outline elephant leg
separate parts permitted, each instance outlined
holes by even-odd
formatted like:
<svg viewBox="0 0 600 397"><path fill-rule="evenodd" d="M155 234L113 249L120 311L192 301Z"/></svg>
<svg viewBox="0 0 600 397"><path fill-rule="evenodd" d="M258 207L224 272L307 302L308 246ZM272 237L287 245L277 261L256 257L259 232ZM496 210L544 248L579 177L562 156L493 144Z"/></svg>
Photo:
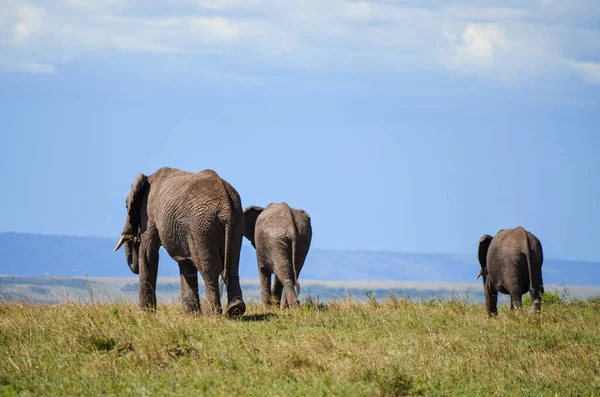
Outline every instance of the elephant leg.
<svg viewBox="0 0 600 397"><path fill-rule="evenodd" d="M497 316L498 312L497 309L497 302L498 292L492 285L488 278L485 285L485 297L487 312L490 317Z"/></svg>
<svg viewBox="0 0 600 397"><path fill-rule="evenodd" d="M511 302L511 310L522 311L523 308L522 303L522 292L523 290L520 284L517 285L512 287L512 289L509 289L510 296Z"/></svg>
<svg viewBox="0 0 600 397"><path fill-rule="evenodd" d="M286 309L290 306L287 298L287 294L284 293L281 300L280 307L282 309Z"/></svg>
<svg viewBox="0 0 600 397"><path fill-rule="evenodd" d="M532 312L541 310L541 296L544 292L543 281L541 273L541 264L540 267L536 267L532 273L534 274L534 280L530 283L531 287L529 288L529 292L531 299L532 304L531 311Z"/></svg>
<svg viewBox="0 0 600 397"><path fill-rule="evenodd" d="M298 306L299 302L295 289L291 263L290 263L285 266L275 266L275 272L278 279L282 282L285 295L281 302L281 308L285 308L285 304L286 300L290 308L294 308Z"/></svg>
<svg viewBox="0 0 600 397"><path fill-rule="evenodd" d="M507 288L511 298L511 310L518 311L523 311L522 300L522 296L528 289L530 283L528 270L527 257L523 254L519 255L518 263L512 265L517 269L514 273L510 273L513 277L509 278L510 282Z"/></svg>
<svg viewBox="0 0 600 397"><path fill-rule="evenodd" d="M223 268L227 270L227 278L226 282L228 303L227 308L227 314L230 316L240 316L244 314L246 310L246 306L243 300L242 291L239 278L239 263L241 246L243 237L242 230L238 233L232 233L231 238L229 252L227 256L229 263L223 263ZM222 259L225 260L225 254Z"/></svg>
<svg viewBox="0 0 600 397"><path fill-rule="evenodd" d="M198 284L198 271L191 260L184 260L179 262L181 286L181 298L184 308L185 313L194 314L201 312L201 308L199 299Z"/></svg>
<svg viewBox="0 0 600 397"><path fill-rule="evenodd" d="M279 306L281 302L282 298L283 290L283 285L277 276L274 277L273 288L273 304L277 306Z"/></svg>
<svg viewBox="0 0 600 397"><path fill-rule="evenodd" d="M290 308L295 308L299 306L299 300L296 293L295 288L291 280L287 280L283 283L284 287L285 293L282 299L281 304L281 309Z"/></svg>
<svg viewBox="0 0 600 397"><path fill-rule="evenodd" d="M532 303L531 312L533 312L541 310L541 297L540 292L539 290L534 288L529 291Z"/></svg>
<svg viewBox="0 0 600 397"><path fill-rule="evenodd" d="M194 263L202 276L205 286L207 308L204 312L208 314L222 314L222 309L220 295L219 277L221 273L221 269L222 263L219 255L210 255L203 251L202 255L195 256L192 258Z"/></svg>
<svg viewBox="0 0 600 397"><path fill-rule="evenodd" d="M514 293L510 295L511 299L511 310L521 311L523 307L522 306L522 297L520 293Z"/></svg>
<svg viewBox="0 0 600 397"><path fill-rule="evenodd" d="M262 298L263 305L266 307L269 307L271 303L271 274L272 273L268 272L264 267L260 269L260 278Z"/></svg>
<svg viewBox="0 0 600 397"><path fill-rule="evenodd" d="M149 241L143 241L140 246L139 265L139 306L144 309L152 310L156 310L156 288L159 254L160 243Z"/></svg>
<svg viewBox="0 0 600 397"><path fill-rule="evenodd" d="M205 283L206 299L208 307L208 313L217 314L222 314L222 309L220 296L219 283L219 273L215 274L211 273L202 275Z"/></svg>

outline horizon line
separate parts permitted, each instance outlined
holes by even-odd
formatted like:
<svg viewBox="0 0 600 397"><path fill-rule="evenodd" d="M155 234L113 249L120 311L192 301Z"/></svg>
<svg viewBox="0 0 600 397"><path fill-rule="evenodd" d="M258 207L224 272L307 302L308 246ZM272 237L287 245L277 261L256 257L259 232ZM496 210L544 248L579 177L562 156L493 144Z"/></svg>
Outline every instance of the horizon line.
<svg viewBox="0 0 600 397"><path fill-rule="evenodd" d="M358 252L386 254L401 254L424 255L455 256L477 256L476 252L472 253L446 252L437 252L433 251L427 252L403 251L396 251L360 248L352 249L324 248L316 247L311 247L311 251L317 250L324 251L347 252ZM105 239L109 240L113 237L91 235L80 235L58 234L50 234L39 232L26 232L4 231L0 231L0 235L4 234L27 235L31 235L47 237L85 238ZM592 260L573 258L547 257L545 261L551 260L556 261L573 261L591 263L600 263L600 259ZM252 246L245 241L244 241L242 246Z"/></svg>

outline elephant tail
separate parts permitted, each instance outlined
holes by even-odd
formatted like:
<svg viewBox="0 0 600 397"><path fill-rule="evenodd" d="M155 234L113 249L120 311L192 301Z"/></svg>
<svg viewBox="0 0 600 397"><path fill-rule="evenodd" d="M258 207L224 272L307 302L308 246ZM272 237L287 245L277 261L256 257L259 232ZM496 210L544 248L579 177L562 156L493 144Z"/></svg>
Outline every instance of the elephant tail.
<svg viewBox="0 0 600 397"><path fill-rule="evenodd" d="M300 284L298 279L298 275L299 273L297 269L296 260L296 244L297 246L296 238L293 238L292 241L292 249L291 247L293 274L294 272L294 278L296 293L298 296L300 293Z"/></svg>
<svg viewBox="0 0 600 397"><path fill-rule="evenodd" d="M283 203L287 209L289 213L290 219L293 226L293 236L291 239L291 248L292 270L294 274L294 279L296 294L299 295L300 293L300 285L298 279L299 271L297 267L296 254L296 249L297 241L299 234L295 219L294 214L292 210L287 203Z"/></svg>
<svg viewBox="0 0 600 397"><path fill-rule="evenodd" d="M539 282L537 279L537 274L535 274L533 269L531 257L532 253L531 242L530 244L529 237L527 231L523 230L525 236L526 246L526 250L525 255L527 263L530 283L529 284L530 291L534 290L534 288L539 288Z"/></svg>
<svg viewBox="0 0 600 397"><path fill-rule="evenodd" d="M228 222L225 222L225 243L223 257L223 271L221 274L221 294L223 294L223 286L227 284L227 265L229 262L229 249L231 238L231 227Z"/></svg>
<svg viewBox="0 0 600 397"><path fill-rule="evenodd" d="M233 215L235 208L235 206L229 190L228 190L226 181L219 177L218 179L223 189L224 194L227 198L228 207L222 208L219 217L224 227L224 244L223 265L223 269L221 277L222 282L221 287L221 292L222 294L223 284L227 284L227 278L228 276L227 271L230 259L231 259L230 250L232 234L232 227Z"/></svg>

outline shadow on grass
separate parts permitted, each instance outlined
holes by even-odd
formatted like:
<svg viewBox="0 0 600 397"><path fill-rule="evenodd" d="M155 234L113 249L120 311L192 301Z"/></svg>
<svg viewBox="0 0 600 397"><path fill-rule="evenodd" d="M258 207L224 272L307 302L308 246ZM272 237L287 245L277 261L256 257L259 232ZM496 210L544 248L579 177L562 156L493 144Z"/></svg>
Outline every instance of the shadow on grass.
<svg viewBox="0 0 600 397"><path fill-rule="evenodd" d="M264 321L268 321L273 317L277 317L276 313L272 313L268 312L270 313L262 313L258 314L244 315L241 317L241 321L252 322Z"/></svg>

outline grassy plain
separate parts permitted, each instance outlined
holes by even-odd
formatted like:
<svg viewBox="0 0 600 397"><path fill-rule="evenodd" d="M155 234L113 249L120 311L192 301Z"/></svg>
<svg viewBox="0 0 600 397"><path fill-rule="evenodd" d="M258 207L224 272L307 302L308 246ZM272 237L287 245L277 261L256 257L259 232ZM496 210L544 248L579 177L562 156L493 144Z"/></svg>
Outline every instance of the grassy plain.
<svg viewBox="0 0 600 397"><path fill-rule="evenodd" d="M52 305L34 305L15 302L0 302L0 395L278 395L365 395L369 396L428 395L600 395L600 303L598 299L544 305L540 314L514 313L502 306L498 318L488 319L483 306L462 301L428 301L414 302L390 296L384 300L360 302L347 299L323 304L308 300L296 311L265 310L258 304L250 305L247 314L238 319L185 316L179 304L160 304L157 313L147 313L128 303L63 303Z"/></svg>

